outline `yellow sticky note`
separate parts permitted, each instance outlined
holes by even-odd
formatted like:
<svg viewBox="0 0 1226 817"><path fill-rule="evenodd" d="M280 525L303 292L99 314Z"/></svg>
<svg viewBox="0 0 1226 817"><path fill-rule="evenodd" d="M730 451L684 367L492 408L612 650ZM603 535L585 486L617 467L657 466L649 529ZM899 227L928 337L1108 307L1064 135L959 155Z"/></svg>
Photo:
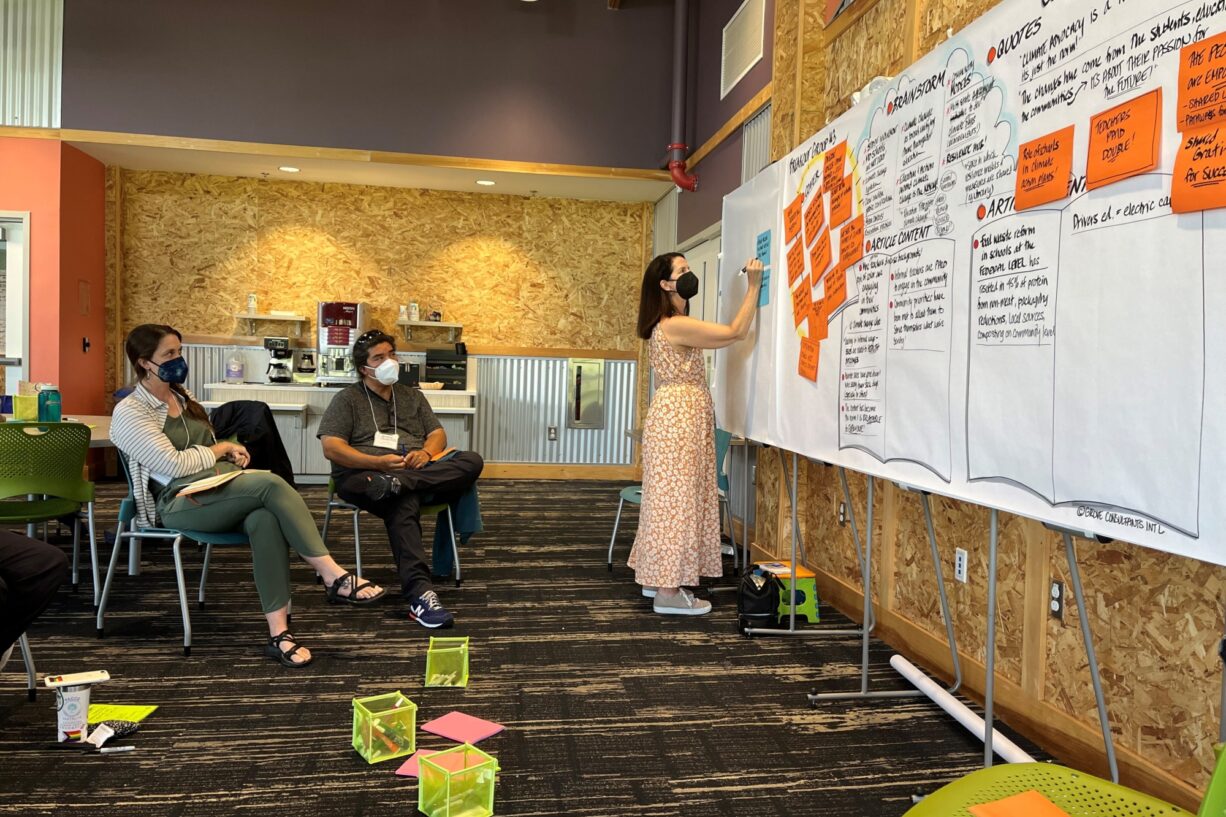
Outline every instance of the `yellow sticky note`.
<svg viewBox="0 0 1226 817"><path fill-rule="evenodd" d="M88 714L88 723L97 723L107 720L119 720L130 721L138 723L159 708L155 705L128 705L90 704Z"/></svg>

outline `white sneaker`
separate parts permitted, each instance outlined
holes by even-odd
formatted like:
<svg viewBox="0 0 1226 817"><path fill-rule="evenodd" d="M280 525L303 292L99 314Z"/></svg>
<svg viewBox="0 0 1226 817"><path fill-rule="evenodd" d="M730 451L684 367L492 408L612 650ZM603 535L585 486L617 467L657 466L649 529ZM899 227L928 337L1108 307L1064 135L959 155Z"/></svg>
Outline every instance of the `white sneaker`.
<svg viewBox="0 0 1226 817"><path fill-rule="evenodd" d="M0 656L0 670L2 670L8 662L12 654L15 645L10 645Z"/></svg>
<svg viewBox="0 0 1226 817"><path fill-rule="evenodd" d="M668 599L658 596L654 599L653 608L654 612L665 615L685 615L690 616L703 615L711 611L712 605L708 601L696 599L690 591L682 588L678 594Z"/></svg>
<svg viewBox="0 0 1226 817"><path fill-rule="evenodd" d="M655 598L657 594L657 588L648 586L642 586L642 596L648 598Z"/></svg>

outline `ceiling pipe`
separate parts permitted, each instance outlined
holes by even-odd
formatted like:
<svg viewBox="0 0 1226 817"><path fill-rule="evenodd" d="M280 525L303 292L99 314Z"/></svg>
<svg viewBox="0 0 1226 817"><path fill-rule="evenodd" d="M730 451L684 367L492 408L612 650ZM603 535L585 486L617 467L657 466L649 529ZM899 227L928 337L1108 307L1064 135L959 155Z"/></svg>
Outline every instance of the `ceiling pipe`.
<svg viewBox="0 0 1226 817"><path fill-rule="evenodd" d="M681 189L690 192L697 191L698 179L695 174L686 172L686 156L689 146L684 143L684 123L688 26L688 0L675 0L674 13L673 74L671 140L668 149L670 158L668 166L673 182Z"/></svg>

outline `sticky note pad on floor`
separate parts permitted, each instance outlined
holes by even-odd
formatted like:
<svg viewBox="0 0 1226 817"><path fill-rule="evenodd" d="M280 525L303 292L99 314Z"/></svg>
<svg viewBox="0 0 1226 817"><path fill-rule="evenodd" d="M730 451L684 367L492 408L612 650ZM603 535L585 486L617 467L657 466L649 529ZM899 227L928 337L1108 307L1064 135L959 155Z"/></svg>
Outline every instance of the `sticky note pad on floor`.
<svg viewBox="0 0 1226 817"><path fill-rule="evenodd" d="M975 817L1070 817L1067 812L1057 806L1036 790L1029 790L997 801L967 807Z"/></svg>
<svg viewBox="0 0 1226 817"><path fill-rule="evenodd" d="M499 724L462 713L457 710L428 722L421 726L422 730L457 742L472 744L503 731L505 727Z"/></svg>
<svg viewBox="0 0 1226 817"><path fill-rule="evenodd" d="M158 708L156 705L126 705L90 704L88 712L88 723L97 723L107 720L121 720L139 723Z"/></svg>
<svg viewBox="0 0 1226 817"><path fill-rule="evenodd" d="M394 773L398 776L419 777L420 773L420 759L436 753L436 751L420 750L411 755Z"/></svg>

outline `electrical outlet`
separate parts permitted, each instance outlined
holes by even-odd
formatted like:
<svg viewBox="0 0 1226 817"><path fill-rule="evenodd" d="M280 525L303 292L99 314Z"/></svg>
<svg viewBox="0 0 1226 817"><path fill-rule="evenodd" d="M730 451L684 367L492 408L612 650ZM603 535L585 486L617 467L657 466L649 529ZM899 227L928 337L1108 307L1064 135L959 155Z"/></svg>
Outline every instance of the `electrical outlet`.
<svg viewBox="0 0 1226 817"><path fill-rule="evenodd" d="M837 517L839 526L845 526L847 521L846 514L846 506L844 502L840 502L838 508L838 515Z"/></svg>
<svg viewBox="0 0 1226 817"><path fill-rule="evenodd" d="M548 426L547 429L547 437L548 441L557 441L558 437L558 430L556 426Z"/></svg>
<svg viewBox="0 0 1226 817"><path fill-rule="evenodd" d="M1049 609L1052 617L1064 623L1065 601L1065 587L1063 581L1052 581L1050 591Z"/></svg>
<svg viewBox="0 0 1226 817"><path fill-rule="evenodd" d="M968 552L962 548L956 548L955 553L955 578L957 581L965 584L968 580Z"/></svg>

